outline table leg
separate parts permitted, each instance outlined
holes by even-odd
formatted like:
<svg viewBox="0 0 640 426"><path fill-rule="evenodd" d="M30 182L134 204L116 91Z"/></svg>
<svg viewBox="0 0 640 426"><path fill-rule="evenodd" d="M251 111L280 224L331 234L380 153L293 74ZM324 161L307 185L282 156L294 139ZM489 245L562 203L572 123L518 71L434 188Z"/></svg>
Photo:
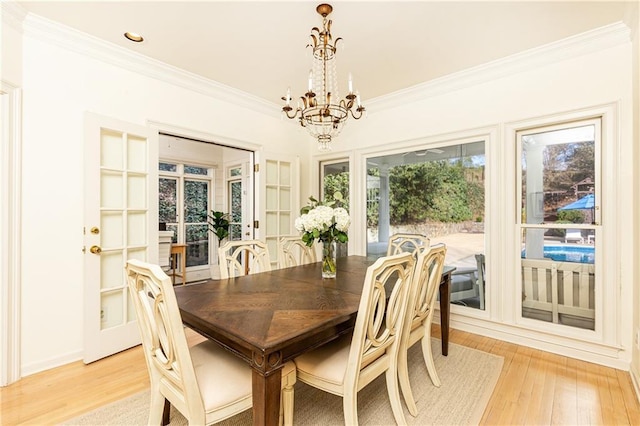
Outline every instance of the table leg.
<svg viewBox="0 0 640 426"><path fill-rule="evenodd" d="M254 426L275 426L279 424L280 401L281 385L281 380L282 374L280 369L265 377L254 369L252 373L253 412L253 422Z"/></svg>
<svg viewBox="0 0 640 426"><path fill-rule="evenodd" d="M183 249L180 255L181 259L181 263L182 281L182 285L186 285L186 249L187 248Z"/></svg>
<svg viewBox="0 0 640 426"><path fill-rule="evenodd" d="M449 331L450 313L450 299L451 277L451 273L443 274L441 283L439 287L440 311L441 338L442 350L442 354L447 357L448 353Z"/></svg>

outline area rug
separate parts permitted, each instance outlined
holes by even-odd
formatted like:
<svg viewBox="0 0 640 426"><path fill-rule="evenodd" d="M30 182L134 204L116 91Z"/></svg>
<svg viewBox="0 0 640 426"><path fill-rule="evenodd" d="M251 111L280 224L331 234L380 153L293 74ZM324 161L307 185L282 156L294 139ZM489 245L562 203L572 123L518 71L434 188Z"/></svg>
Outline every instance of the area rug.
<svg viewBox="0 0 640 426"><path fill-rule="evenodd" d="M405 406L405 414L408 425L469 425L478 424L499 378L504 358L455 344L449 344L449 354L446 358L440 354L440 341L433 338L434 360L442 384L440 388L434 387L428 375L419 344L414 345L409 351L408 359L411 383L419 413L417 417L411 416ZM344 421L341 398L298 382L295 387L294 425L343 425ZM149 392L145 391L103 407L68 421L65 425L146 425L148 420ZM395 421L388 398L384 376L381 376L358 393L358 416L360 425L394 425ZM252 424L251 409L218 424L222 426L243 426ZM187 425L186 420L177 410L171 409L171 425Z"/></svg>

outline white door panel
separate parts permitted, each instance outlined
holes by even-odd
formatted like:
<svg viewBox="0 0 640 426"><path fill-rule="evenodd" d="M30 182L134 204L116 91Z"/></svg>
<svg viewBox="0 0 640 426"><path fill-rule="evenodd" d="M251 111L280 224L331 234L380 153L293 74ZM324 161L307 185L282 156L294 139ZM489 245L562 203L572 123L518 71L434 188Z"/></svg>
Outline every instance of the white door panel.
<svg viewBox="0 0 640 426"><path fill-rule="evenodd" d="M135 315L128 292L124 269L127 259L138 259L153 263L158 263L157 162L157 134L148 128L88 113L85 117L85 197L84 328L84 362L88 363L139 344L140 338Z"/></svg>
<svg viewBox="0 0 640 426"><path fill-rule="evenodd" d="M298 234L294 227L294 222L299 212L299 158L295 156L261 152L258 159L259 171L256 175L257 186L260 190L260 196L255 216L260 218L260 226L256 237L266 242L270 252L272 268L277 268L278 262L278 241L283 236Z"/></svg>

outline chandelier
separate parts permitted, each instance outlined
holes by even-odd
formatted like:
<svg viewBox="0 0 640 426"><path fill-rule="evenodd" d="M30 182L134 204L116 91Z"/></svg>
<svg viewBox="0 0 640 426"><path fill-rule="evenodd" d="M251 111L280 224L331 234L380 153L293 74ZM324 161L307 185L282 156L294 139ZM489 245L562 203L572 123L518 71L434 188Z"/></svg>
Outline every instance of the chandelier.
<svg viewBox="0 0 640 426"><path fill-rule="evenodd" d="M307 46L313 49L312 69L309 74L308 83L308 90L300 99L295 110L291 105L291 94L289 88L285 97L281 97L285 104L282 109L284 113L290 119L298 118L301 126L306 128L312 136L318 140L318 150L331 150L331 139L339 134L347 119L349 114L355 119L360 119L366 109L361 105L359 93L353 91L353 82L350 74L348 82L348 93L344 99L340 99L337 81L337 75L335 59L337 42L343 39L338 38L334 41L330 32L332 21L326 18L332 11L332 6L328 4L320 4L315 10L323 17L323 26L322 31L316 27L312 28L310 37L311 41Z"/></svg>

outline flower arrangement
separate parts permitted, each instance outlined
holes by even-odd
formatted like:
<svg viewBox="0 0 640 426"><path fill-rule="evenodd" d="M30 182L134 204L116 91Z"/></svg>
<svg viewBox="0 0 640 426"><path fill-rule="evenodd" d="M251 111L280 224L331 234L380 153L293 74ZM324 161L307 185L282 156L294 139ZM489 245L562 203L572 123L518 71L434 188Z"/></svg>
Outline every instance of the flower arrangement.
<svg viewBox="0 0 640 426"><path fill-rule="evenodd" d="M302 207L300 211L301 215L295 221L295 227L302 235L302 241L308 246L312 246L315 240L323 242L323 276L328 277L335 277L336 270L335 257L335 251L336 241L343 243L348 241L347 231L350 224L350 217L348 211L341 207L333 207L336 203L340 203L343 199L341 192L336 192L333 197L334 201L328 201L320 202L313 197L309 197L309 205Z"/></svg>

